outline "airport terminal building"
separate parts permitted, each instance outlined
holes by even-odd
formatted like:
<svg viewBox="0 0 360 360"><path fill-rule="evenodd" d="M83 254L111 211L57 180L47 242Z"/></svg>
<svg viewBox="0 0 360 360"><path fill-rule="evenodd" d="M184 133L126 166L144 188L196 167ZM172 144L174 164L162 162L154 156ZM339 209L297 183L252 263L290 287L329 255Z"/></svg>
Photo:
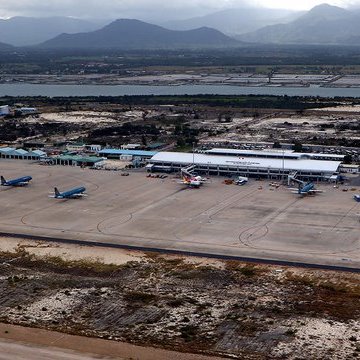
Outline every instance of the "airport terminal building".
<svg viewBox="0 0 360 360"><path fill-rule="evenodd" d="M217 148L213 148L213 149L201 151L204 153L210 155L232 156L245 157L267 158L272 159L277 159L281 158L299 160L301 159L316 160L344 161L345 155L332 154L324 153L303 153L297 152L290 150L271 149L259 150L243 150L235 149Z"/></svg>
<svg viewBox="0 0 360 360"><path fill-rule="evenodd" d="M271 157L249 156L230 154L217 155L206 153L187 153L165 152L159 152L150 159L147 166L148 171L178 171L182 168L190 165L194 165L194 171L202 174L227 176L238 175L255 178L279 179L295 173L298 179L317 181L329 180L338 174L341 163L339 160L317 160L310 158L294 157L289 157L281 155L276 157Z"/></svg>

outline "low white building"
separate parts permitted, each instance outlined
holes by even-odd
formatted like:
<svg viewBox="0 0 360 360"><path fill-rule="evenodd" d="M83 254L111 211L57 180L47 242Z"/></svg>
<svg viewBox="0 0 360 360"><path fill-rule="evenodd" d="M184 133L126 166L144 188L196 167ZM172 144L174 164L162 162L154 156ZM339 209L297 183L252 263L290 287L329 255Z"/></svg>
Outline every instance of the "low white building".
<svg viewBox="0 0 360 360"><path fill-rule="evenodd" d="M71 143L66 145L66 150L72 152L80 152L85 150L85 147L86 145L82 143Z"/></svg>
<svg viewBox="0 0 360 360"><path fill-rule="evenodd" d="M85 145L85 149L90 151L97 152L101 151L102 147L101 145L95 144L91 144L89 145Z"/></svg>
<svg viewBox="0 0 360 360"><path fill-rule="evenodd" d="M141 144L130 144L132 143L128 144L121 145L121 149L126 150L133 150L141 148Z"/></svg>
<svg viewBox="0 0 360 360"><path fill-rule="evenodd" d="M5 106L0 106L0 117L3 116L9 115L10 113L10 109L9 105L3 105Z"/></svg>
<svg viewBox="0 0 360 360"><path fill-rule="evenodd" d="M297 178L313 180L326 180L333 175L338 173L341 163L340 161L319 160L279 158L271 158L226 156L193 153L159 152L148 161L148 169L156 170L156 166L160 169L170 169L173 171L179 171L182 167L194 164L196 172L211 175L224 175L222 176L237 175L251 177L275 179L288 176L290 174L296 172Z"/></svg>
<svg viewBox="0 0 360 360"><path fill-rule="evenodd" d="M360 173L360 165L350 164L342 164L340 168L340 171L343 173L350 173L355 174Z"/></svg>

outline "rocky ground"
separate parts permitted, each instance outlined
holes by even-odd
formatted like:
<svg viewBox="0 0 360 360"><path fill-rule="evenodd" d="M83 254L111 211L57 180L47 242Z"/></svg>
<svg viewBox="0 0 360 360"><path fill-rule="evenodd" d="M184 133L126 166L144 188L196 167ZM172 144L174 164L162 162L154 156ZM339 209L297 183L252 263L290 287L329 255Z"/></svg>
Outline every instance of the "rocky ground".
<svg viewBox="0 0 360 360"><path fill-rule="evenodd" d="M68 333L128 342L140 345L152 346L181 351L244 359L347 359L360 356L360 275L353 274L253 265L231 261L223 262L146 254L133 260L129 257L120 264L108 264L98 260L71 260L58 256L39 256L19 246L15 251L7 251L0 254L0 321L15 324L60 331Z"/></svg>

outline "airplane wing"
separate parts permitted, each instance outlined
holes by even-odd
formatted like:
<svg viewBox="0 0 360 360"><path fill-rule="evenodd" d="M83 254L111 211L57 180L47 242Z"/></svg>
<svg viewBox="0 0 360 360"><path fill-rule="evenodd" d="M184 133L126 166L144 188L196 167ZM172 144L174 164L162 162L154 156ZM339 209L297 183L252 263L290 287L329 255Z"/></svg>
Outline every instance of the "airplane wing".
<svg viewBox="0 0 360 360"><path fill-rule="evenodd" d="M79 193L77 194L72 195L69 197L74 198L87 197L88 195L84 193Z"/></svg>
<svg viewBox="0 0 360 360"><path fill-rule="evenodd" d="M87 194L76 194L69 196L60 196L56 197L53 193L52 195L48 195L49 198L54 198L62 200L70 199L75 198L87 197L89 195Z"/></svg>
<svg viewBox="0 0 360 360"><path fill-rule="evenodd" d="M21 186L25 186L29 184L29 181L25 181L27 182L20 182L15 185Z"/></svg>

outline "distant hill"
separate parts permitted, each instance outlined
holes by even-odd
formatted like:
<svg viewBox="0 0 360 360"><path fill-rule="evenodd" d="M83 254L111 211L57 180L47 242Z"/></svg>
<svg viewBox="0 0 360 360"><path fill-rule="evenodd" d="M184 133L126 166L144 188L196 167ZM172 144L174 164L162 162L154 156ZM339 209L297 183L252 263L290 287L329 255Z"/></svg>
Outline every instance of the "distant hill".
<svg viewBox="0 0 360 360"><path fill-rule="evenodd" d="M45 41L65 32L70 33L75 33L95 30L103 26L103 23L94 22L78 19L66 17L35 18L29 17L14 17L9 19L0 19L0 41L11 44L15 46L27 46L37 44Z"/></svg>
<svg viewBox="0 0 360 360"><path fill-rule="evenodd" d="M321 44L334 45L355 44L360 45L360 42L357 42L360 36L360 13L347 10L339 7L323 4L315 7L305 14L290 23L268 26L256 31L236 37L244 41L260 43L295 44Z"/></svg>
<svg viewBox="0 0 360 360"><path fill-rule="evenodd" d="M177 31L169 30L159 26L146 23L138 20L124 19L119 19L99 30L91 32L75 34L63 34L41 44L42 47L51 48L81 48L92 49L103 48L140 49L161 49L184 48L200 48L227 47L240 45L240 43L216 30L204 27L198 29L186 31Z"/></svg>
<svg viewBox="0 0 360 360"><path fill-rule="evenodd" d="M7 50L11 50L13 47L14 46L4 43L0 42L0 51Z"/></svg>
<svg viewBox="0 0 360 360"><path fill-rule="evenodd" d="M242 34L254 31L268 25L278 24L280 22L289 22L300 16L303 13L286 10L259 8L245 7L243 8L227 9L204 16L183 20L165 22L161 24L167 28L175 30L189 30L204 26L216 29L226 34L231 35Z"/></svg>

